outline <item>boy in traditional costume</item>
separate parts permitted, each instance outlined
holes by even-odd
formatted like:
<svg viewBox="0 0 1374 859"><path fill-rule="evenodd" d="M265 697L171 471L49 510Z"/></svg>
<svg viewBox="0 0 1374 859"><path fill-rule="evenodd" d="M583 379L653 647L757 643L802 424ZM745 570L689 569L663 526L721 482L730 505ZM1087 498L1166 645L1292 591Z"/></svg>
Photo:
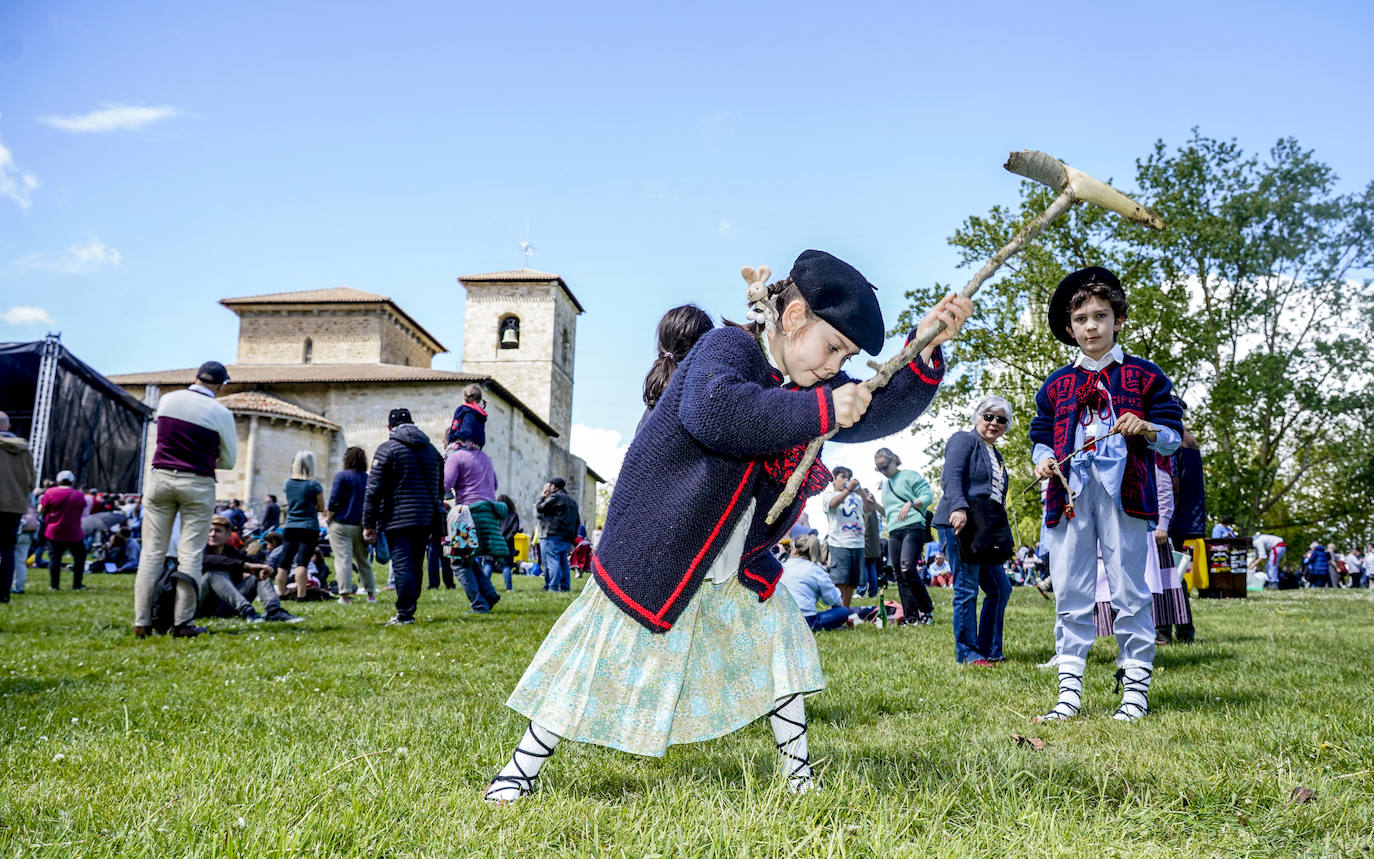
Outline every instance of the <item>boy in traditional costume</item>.
<svg viewBox="0 0 1374 859"><path fill-rule="evenodd" d="M1155 455L1170 456L1181 440L1181 408L1171 396L1172 384L1159 367L1145 359L1126 355L1115 341L1130 307L1116 274L1096 266L1071 273L1058 285L1049 305L1049 326L1056 339L1082 350L1074 362L1050 374L1036 396L1037 412L1029 431L1037 477L1051 480L1046 495L1044 524L1057 609L1055 662L1060 679L1057 705L1036 721L1066 720L1079 714L1086 657L1095 637L1094 610L1099 546L1107 577L1120 653L1117 681L1125 693L1113 719L1134 722L1147 714L1155 646L1151 591L1145 579L1146 554L1155 549L1152 535L1158 520Z"/></svg>

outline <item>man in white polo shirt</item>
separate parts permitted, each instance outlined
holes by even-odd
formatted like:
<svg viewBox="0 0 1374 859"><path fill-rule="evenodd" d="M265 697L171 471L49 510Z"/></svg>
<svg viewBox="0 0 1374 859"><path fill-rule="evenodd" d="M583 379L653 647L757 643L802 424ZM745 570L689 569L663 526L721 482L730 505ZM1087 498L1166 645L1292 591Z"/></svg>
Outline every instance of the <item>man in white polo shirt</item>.
<svg viewBox="0 0 1374 859"><path fill-rule="evenodd" d="M135 635L143 638L152 632L154 601L170 543L175 518L181 516L181 529L177 553L176 594L172 633L177 637L193 637L207 631L193 623L202 582L202 560L215 507L215 469L231 469L237 460L236 429L232 413L214 400L230 378L223 364L209 360L198 369L194 385L161 397L157 411L157 439L151 472L144 486L143 548L135 583Z"/></svg>

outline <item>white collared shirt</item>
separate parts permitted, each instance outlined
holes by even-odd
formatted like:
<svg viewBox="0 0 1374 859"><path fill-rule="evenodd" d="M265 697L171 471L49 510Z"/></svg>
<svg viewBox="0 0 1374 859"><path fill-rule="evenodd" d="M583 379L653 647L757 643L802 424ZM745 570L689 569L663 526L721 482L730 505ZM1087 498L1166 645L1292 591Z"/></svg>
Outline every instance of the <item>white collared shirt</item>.
<svg viewBox="0 0 1374 859"><path fill-rule="evenodd" d="M214 392L207 388L199 384L193 384L189 386L189 390L209 397L213 399L215 398Z"/></svg>
<svg viewBox="0 0 1374 859"><path fill-rule="evenodd" d="M1116 363L1124 363L1124 352L1118 344L1114 344L1110 350L1098 359L1092 359L1081 351L1073 366L1092 372L1096 372L1107 368Z"/></svg>

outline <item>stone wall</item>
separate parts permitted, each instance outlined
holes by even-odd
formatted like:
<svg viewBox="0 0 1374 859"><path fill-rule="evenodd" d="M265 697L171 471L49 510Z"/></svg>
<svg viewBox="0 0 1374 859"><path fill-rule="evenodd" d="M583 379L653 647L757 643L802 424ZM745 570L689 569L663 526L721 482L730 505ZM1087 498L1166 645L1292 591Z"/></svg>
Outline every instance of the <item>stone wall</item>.
<svg viewBox="0 0 1374 859"><path fill-rule="evenodd" d="M367 311L343 309L301 309L288 311L241 311L237 362L247 364L305 364L304 345L307 338L311 341L310 363L330 364L347 363L376 363L382 353L383 321L376 310Z"/></svg>
<svg viewBox="0 0 1374 859"><path fill-rule="evenodd" d="M467 381L377 384L355 383L279 385L270 386L268 393L341 424L342 436L338 444L337 460L331 464L330 476L341 464L343 448L354 445L364 448L370 460L377 447L389 437L386 418L391 407L410 408L417 427L426 433L437 447L442 449L444 437ZM487 392L486 453L492 458L501 493L510 495L521 509L522 522L533 523L533 506L545 481L569 467L560 458L558 471L552 470L551 451L566 456L547 434L505 399ZM580 465L579 474L585 475L585 464Z"/></svg>
<svg viewBox="0 0 1374 859"><path fill-rule="evenodd" d="M314 454L316 462L315 478L328 490L341 460L341 450L337 432L326 428L262 416L239 416L235 417L239 440L238 460L234 470L218 472L216 496L219 500L242 499L250 506L260 511L268 494L274 494L284 503L283 487L290 474L291 463L297 451L308 450ZM251 483L246 483L250 468L252 473ZM256 424L250 443L249 430Z"/></svg>
<svg viewBox="0 0 1374 859"><path fill-rule="evenodd" d="M385 321L380 324L381 337L380 352L380 361L385 363L428 368L432 366L432 360L435 353L402 320L387 311Z"/></svg>

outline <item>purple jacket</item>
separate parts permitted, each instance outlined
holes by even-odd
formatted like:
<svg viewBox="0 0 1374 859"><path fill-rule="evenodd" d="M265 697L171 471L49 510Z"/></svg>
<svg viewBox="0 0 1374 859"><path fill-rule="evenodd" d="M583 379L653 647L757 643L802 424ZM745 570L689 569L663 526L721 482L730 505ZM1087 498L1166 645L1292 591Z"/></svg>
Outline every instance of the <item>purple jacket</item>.
<svg viewBox="0 0 1374 859"><path fill-rule="evenodd" d="M498 484L492 461L483 451L459 448L448 451L444 466L444 489L453 489L455 505L471 505L481 501L495 501Z"/></svg>

